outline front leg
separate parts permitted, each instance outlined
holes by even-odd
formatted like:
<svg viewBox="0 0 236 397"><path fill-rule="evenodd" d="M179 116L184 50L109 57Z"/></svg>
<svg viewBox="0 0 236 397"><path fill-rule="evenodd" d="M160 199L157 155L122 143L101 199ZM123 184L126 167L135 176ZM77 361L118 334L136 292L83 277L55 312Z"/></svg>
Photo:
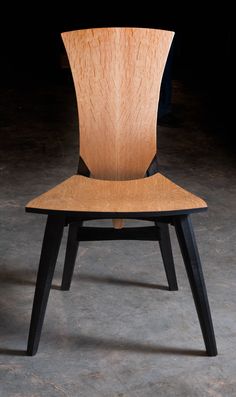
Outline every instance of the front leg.
<svg viewBox="0 0 236 397"><path fill-rule="evenodd" d="M206 288L199 255L191 221L190 217L186 215L187 216L176 217L175 222L175 227L184 262L191 288L203 336L208 356L217 356L217 350L213 326Z"/></svg>
<svg viewBox="0 0 236 397"><path fill-rule="evenodd" d="M51 286L55 267L60 246L63 233L64 223L64 216L49 215L47 221L43 242L39 266L36 285L33 307L28 341L27 354L32 356L37 352L41 334L46 308Z"/></svg>

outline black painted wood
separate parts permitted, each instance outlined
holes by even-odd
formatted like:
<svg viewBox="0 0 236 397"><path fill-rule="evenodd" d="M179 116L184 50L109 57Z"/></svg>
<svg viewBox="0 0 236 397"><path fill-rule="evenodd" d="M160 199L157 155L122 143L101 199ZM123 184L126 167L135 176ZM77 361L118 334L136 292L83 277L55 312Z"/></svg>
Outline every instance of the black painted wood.
<svg viewBox="0 0 236 397"><path fill-rule="evenodd" d="M80 155L78 164L77 173L78 175L82 175L88 177L90 177L90 171L87 166L82 157Z"/></svg>
<svg viewBox="0 0 236 397"><path fill-rule="evenodd" d="M156 218L139 217L138 216L135 218L128 218L128 217L125 219L133 219L141 221L152 222L159 221L157 222L172 224L173 226L173 217L169 216L155 217ZM83 217L74 216L70 215L66 216L65 221L65 226L67 226L71 223L73 222L86 221L92 221L100 219L99 217L97 218L95 213L92 214L94 215L93 217L91 216L88 218L87 219Z"/></svg>
<svg viewBox="0 0 236 397"><path fill-rule="evenodd" d="M184 215L194 213L207 211L207 208L198 208L179 210L168 211L152 212L96 212L72 211L54 210L35 208L26 208L26 212L35 213L58 215L62 215L70 217L76 217L79 219L87 220L96 219L138 219L142 218L147 220L154 219L162 217L171 217L179 215Z"/></svg>
<svg viewBox="0 0 236 397"><path fill-rule="evenodd" d="M33 307L28 341L27 354L32 356L36 354L38 347L43 323L48 299L55 267L64 227L64 216L48 216L43 242L39 266L36 285Z"/></svg>
<svg viewBox="0 0 236 397"><path fill-rule="evenodd" d="M81 227L79 230L79 241L94 241L117 240L136 240L151 241L155 241L159 240L159 234L157 228L154 226L150 226L146 227L129 227L120 229L116 229L107 227Z"/></svg>
<svg viewBox="0 0 236 397"><path fill-rule="evenodd" d="M176 217L175 222L175 227L178 239L185 265L193 296L205 344L207 353L210 356L217 356L217 350L214 332L211 315L207 294L206 288L199 255L197 246L191 221L189 216L185 216L183 217Z"/></svg>
<svg viewBox="0 0 236 397"><path fill-rule="evenodd" d="M159 168L158 166L158 162L157 155L156 153L148 168L146 172L146 176L149 177L157 173Z"/></svg>
<svg viewBox="0 0 236 397"><path fill-rule="evenodd" d="M159 241L160 249L162 256L163 261L170 292L171 291L175 291L178 290L178 286L177 282L175 269L172 251L170 238L169 231L169 227L167 223L164 223L156 221L155 223L159 230L160 237Z"/></svg>
<svg viewBox="0 0 236 397"><path fill-rule="evenodd" d="M193 230L189 216L187 214L175 216L159 216L154 219L156 226L118 229L106 228L82 227L82 222L85 220L100 218L97 213L90 213L87 219L84 212L82 219L80 213L75 214L60 212L49 215L45 231L37 279L27 350L28 355L34 355L37 351L54 271L63 231L65 224L70 224L68 238L62 285L62 289L68 290L70 287L79 241L123 240L145 240L160 241L160 247L170 290L176 290L178 287L175 272L168 227L168 223L174 224L175 226L184 261L191 287L208 355L213 356L217 355L217 350L209 305L199 256ZM151 220L144 212L142 219ZM140 219L141 215L135 216L131 213L131 218ZM102 218L108 218L106 213L100 214ZM110 217L114 218L113 213Z"/></svg>
<svg viewBox="0 0 236 397"><path fill-rule="evenodd" d="M68 291L70 288L76 259L79 245L79 229L81 229L82 223L82 221L78 222L74 222L69 225L69 229L68 234L66 251L64 267L63 275L62 279L61 290Z"/></svg>

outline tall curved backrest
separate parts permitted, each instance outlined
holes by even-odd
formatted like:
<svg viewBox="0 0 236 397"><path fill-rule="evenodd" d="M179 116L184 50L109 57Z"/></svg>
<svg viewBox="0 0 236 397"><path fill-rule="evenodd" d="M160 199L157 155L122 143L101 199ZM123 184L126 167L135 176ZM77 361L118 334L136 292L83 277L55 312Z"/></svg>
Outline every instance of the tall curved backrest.
<svg viewBox="0 0 236 397"><path fill-rule="evenodd" d="M156 131L157 111L161 81L168 54L174 33L169 31L141 28L95 28L62 33L62 38L67 52L74 81L78 106L80 134L80 155L91 172L91 176L98 179L123 180L142 178L156 153Z"/></svg>

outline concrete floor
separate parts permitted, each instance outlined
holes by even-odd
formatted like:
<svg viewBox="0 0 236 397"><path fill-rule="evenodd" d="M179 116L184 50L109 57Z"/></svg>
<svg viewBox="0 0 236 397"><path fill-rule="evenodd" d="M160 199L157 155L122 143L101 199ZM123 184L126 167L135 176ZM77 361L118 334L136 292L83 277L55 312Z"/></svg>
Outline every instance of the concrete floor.
<svg viewBox="0 0 236 397"><path fill-rule="evenodd" d="M235 242L236 238L235 219L235 167L233 156L211 130L218 127L206 119L200 93L194 93L175 81L174 90L175 109L183 121L181 128L159 127L159 156L161 171L176 182L207 200L210 211L192 216L203 265L218 345L219 355L214 358L205 356L203 342L189 286L174 231L171 231L179 288L179 292L169 292L164 288L167 284L157 242L107 242L81 243L71 292L59 291L66 238L65 233L51 292L38 354L34 357L26 357L25 352L33 298L35 280L46 216L24 213L24 206L31 199L74 173L77 163L77 126L74 93L68 84L45 87L1 89L2 131L1 145L0 248L0 397L46 396L51 397L96 397L211 396L236 396L236 291Z"/></svg>

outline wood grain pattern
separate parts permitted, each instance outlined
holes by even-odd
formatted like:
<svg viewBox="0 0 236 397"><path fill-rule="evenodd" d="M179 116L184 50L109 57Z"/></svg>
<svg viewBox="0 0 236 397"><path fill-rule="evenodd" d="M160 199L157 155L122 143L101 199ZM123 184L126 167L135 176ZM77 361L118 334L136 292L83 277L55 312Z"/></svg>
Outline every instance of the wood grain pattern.
<svg viewBox="0 0 236 397"><path fill-rule="evenodd" d="M122 229L124 226L124 220L122 219L114 219L112 220L113 226L115 229Z"/></svg>
<svg viewBox="0 0 236 397"><path fill-rule="evenodd" d="M174 34L168 31L140 28L99 28L81 30L63 33L62 37L68 56L73 76L77 99L79 116L80 138L80 154L91 172L91 176L97 179L124 180L139 178L143 177L156 152L156 132L157 110L161 80L168 53Z"/></svg>
<svg viewBox="0 0 236 397"><path fill-rule="evenodd" d="M119 213L128 212L158 212L186 210L206 208L207 204L200 198L187 191L175 184L159 173L150 177L141 179L125 181L117 181L99 180L77 175L71 177L54 188L34 199L27 204L27 210L34 209L62 211L103 212Z"/></svg>

